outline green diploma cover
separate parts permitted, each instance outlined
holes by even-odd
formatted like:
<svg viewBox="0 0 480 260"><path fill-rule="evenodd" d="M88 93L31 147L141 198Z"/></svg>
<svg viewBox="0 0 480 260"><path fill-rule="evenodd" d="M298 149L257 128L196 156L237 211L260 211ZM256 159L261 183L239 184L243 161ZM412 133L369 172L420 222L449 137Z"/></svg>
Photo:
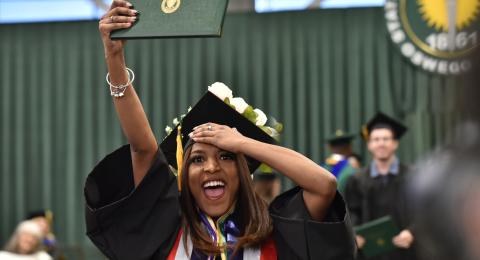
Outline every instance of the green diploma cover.
<svg viewBox="0 0 480 260"><path fill-rule="evenodd" d="M111 35L111 39L133 39L137 38L141 39L156 38L195 37L220 37L228 0L130 0L134 9L140 12L138 20L131 28L114 31Z"/></svg>
<svg viewBox="0 0 480 260"><path fill-rule="evenodd" d="M392 238L399 233L399 229L395 225L392 220L390 216L386 216L381 218L371 221L356 227L355 228L356 233L361 236L365 238L366 242L362 250L363 254L368 257L379 255L392 251L396 249L392 242Z"/></svg>

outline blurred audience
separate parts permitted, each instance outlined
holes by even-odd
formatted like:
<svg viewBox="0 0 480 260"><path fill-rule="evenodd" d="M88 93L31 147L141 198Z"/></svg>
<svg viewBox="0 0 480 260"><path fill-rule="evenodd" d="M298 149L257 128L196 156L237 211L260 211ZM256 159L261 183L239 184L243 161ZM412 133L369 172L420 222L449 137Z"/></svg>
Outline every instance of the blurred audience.
<svg viewBox="0 0 480 260"><path fill-rule="evenodd" d="M42 250L42 228L34 221L28 220L20 223L17 227L14 233L5 247L4 251L0 251L0 260L51 260L52 258L49 254Z"/></svg>
<svg viewBox="0 0 480 260"><path fill-rule="evenodd" d="M269 204L281 193L281 181L278 175L269 167L264 164L260 166L259 170L256 171L253 176L254 189L257 194Z"/></svg>
<svg viewBox="0 0 480 260"><path fill-rule="evenodd" d="M53 212L49 210L39 210L28 213L27 220L31 220L37 223L41 229L42 233L42 246L45 251L54 257L58 255L57 242L55 236L52 231L53 216Z"/></svg>
<svg viewBox="0 0 480 260"><path fill-rule="evenodd" d="M355 135L345 133L342 129L337 129L333 135L328 139L327 138L328 147L331 153L326 159L322 166L332 173L337 179L337 186L339 191L344 194L346 185L348 178L356 172L360 167L360 163L357 156L353 152L352 141L355 137Z"/></svg>

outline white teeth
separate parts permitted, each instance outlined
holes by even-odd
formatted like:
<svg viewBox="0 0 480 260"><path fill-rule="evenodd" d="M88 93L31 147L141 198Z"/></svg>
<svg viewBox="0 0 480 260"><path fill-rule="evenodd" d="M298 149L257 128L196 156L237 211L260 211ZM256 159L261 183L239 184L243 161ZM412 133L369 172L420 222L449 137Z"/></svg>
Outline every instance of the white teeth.
<svg viewBox="0 0 480 260"><path fill-rule="evenodd" d="M225 187L225 183L222 181L210 181L206 182L203 186L205 188L219 186L223 187L224 185Z"/></svg>

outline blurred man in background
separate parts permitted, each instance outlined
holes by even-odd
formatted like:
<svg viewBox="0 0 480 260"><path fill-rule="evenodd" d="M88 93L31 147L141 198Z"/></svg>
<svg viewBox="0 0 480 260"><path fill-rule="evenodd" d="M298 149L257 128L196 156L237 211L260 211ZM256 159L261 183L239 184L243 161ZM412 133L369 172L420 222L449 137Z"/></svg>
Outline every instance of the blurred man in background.
<svg viewBox="0 0 480 260"><path fill-rule="evenodd" d="M409 214L408 202L405 190L407 179L408 167L400 162L396 155L396 151L399 145L399 140L403 136L407 129L404 125L390 117L382 113L377 113L367 124L364 128L364 136L367 142L368 149L372 156L372 160L366 167L348 179L346 187L345 194L347 205L350 211L351 220L354 225L360 225L385 216L390 216L396 226L400 229L400 233L393 237L392 242L397 249L389 253L369 259L407 260L411 260L415 259L414 252L410 249L414 240L414 237L410 229L411 221ZM367 242L364 237L357 235L357 244L361 250Z"/></svg>

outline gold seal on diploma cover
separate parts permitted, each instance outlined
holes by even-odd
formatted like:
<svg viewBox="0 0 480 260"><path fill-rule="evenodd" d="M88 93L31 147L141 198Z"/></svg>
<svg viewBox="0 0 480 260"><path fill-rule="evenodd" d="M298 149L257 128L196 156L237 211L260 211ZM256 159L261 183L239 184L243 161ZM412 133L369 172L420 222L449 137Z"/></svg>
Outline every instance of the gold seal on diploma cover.
<svg viewBox="0 0 480 260"><path fill-rule="evenodd" d="M179 7L181 3L181 0L162 0L161 6L161 10L165 13L170 14L168 13L173 13L178 10Z"/></svg>

